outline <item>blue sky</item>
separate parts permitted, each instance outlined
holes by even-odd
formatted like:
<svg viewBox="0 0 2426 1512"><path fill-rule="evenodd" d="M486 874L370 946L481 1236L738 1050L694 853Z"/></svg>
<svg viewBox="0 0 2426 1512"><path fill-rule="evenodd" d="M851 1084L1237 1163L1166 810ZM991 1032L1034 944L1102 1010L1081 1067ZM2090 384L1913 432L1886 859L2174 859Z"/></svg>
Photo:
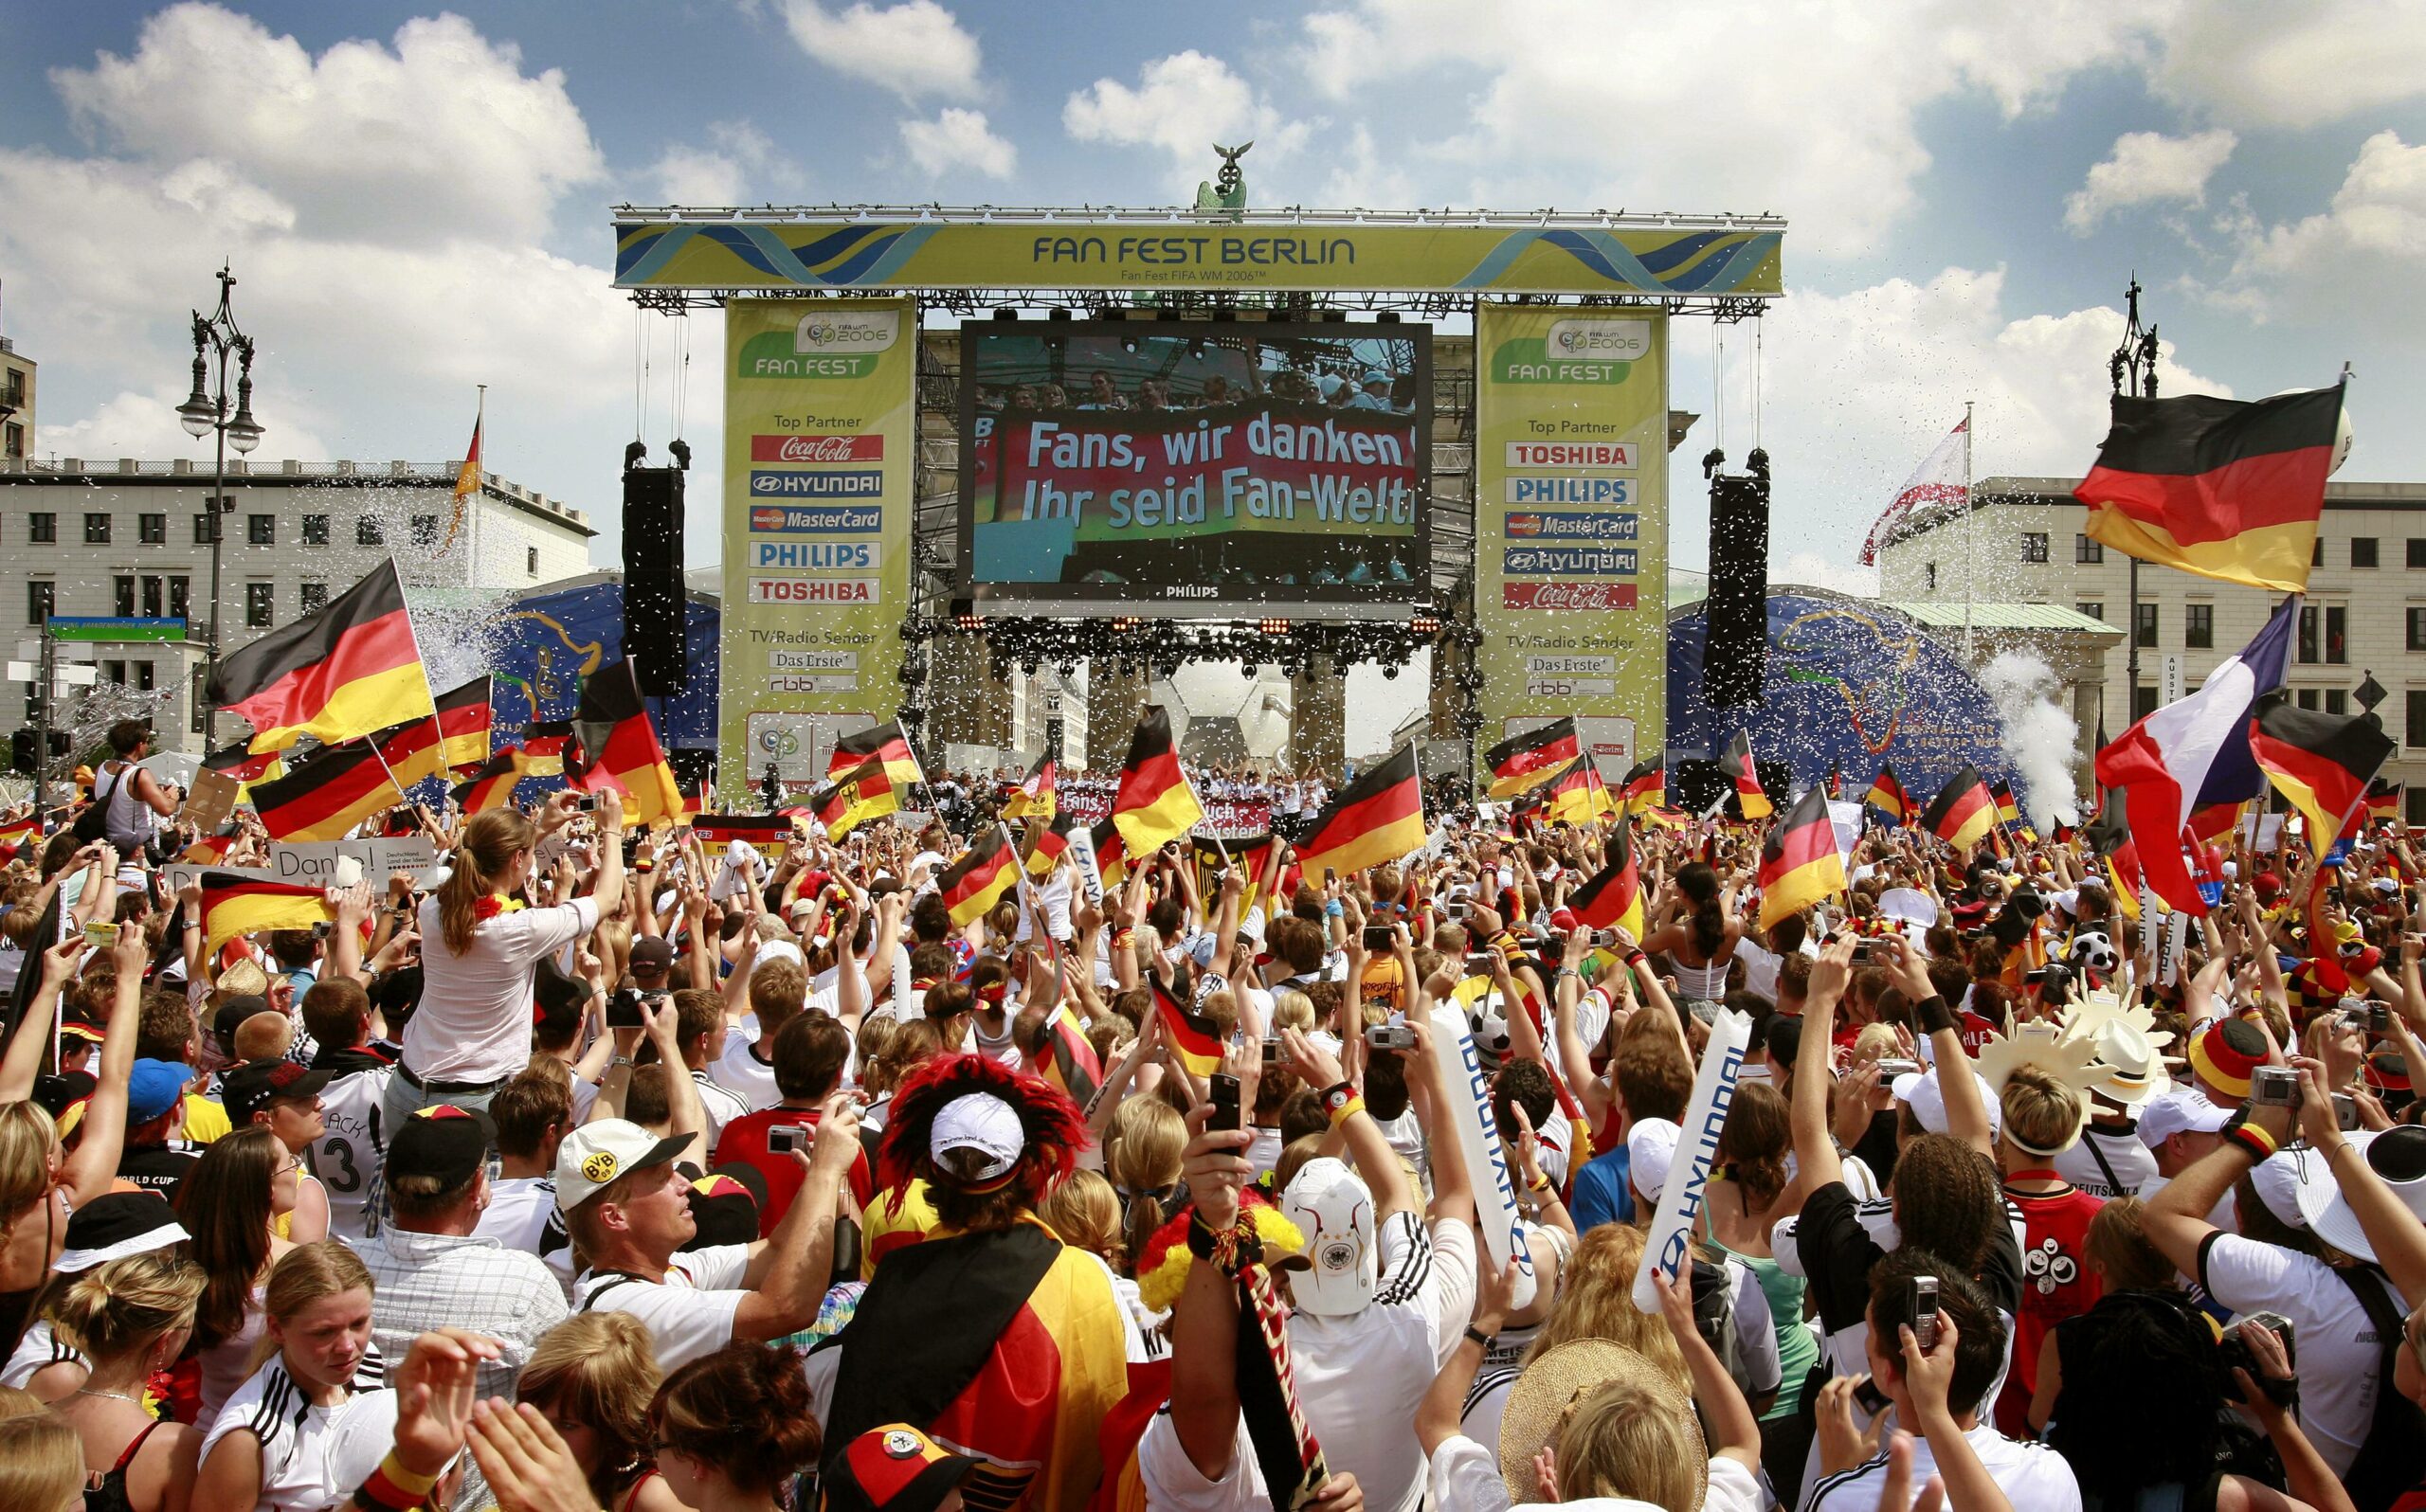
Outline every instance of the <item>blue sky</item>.
<svg viewBox="0 0 2426 1512"><path fill-rule="evenodd" d="M1334 0L1313 6L904 3L494 4L447 12L407 5L35 6L0 6L0 325L42 364L40 451L91 457L182 455L183 319L224 254L237 262L240 312L263 342L263 457L438 459L461 454L478 382L490 384L490 466L612 521L615 474L634 423L636 315L606 286L613 202L1171 204L1212 171L1209 141L1258 140L1245 165L1258 205L1770 210L1789 215L1788 288L1760 335L1763 433L1780 477L1773 572L1845 584L1868 520L1973 399L1981 474L2077 471L2097 442L2121 284L2136 267L2168 344L2167 387L2253 395L2326 383L2349 359L2359 443L2345 478L2426 479L2425 381L2414 357L2426 326L2426 4L2353 0L2278 5L2163 0L2041 0L2028 7L1913 0L1720 7ZM715 456L715 323L695 320L685 431L704 457ZM1675 405L1710 408L1711 333L1689 321L1676 333ZM1749 446L1749 331L1729 334L1729 451ZM1700 566L1705 515L1686 467L1673 506L1678 563ZM649 441L669 440L668 323L654 322ZM713 479L694 478L693 562L715 552Z"/></svg>

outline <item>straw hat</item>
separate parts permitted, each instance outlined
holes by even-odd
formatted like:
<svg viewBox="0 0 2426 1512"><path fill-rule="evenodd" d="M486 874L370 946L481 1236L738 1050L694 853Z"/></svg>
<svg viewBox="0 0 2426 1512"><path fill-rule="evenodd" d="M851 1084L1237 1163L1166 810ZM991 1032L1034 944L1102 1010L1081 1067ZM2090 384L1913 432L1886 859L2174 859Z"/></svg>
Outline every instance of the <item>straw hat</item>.
<svg viewBox="0 0 2426 1512"><path fill-rule="evenodd" d="M1582 1339L1559 1345L1528 1363L1509 1392L1502 1418L1498 1448L1499 1467L1513 1503L1537 1502L1532 1460L1542 1448L1551 1444L1568 1409L1604 1385L1619 1382L1636 1386L1679 1416L1697 1445L1693 1457L1697 1487L1690 1504L1699 1506L1708 1495L1708 1457L1689 1396L1671 1376L1639 1354L1606 1339Z"/></svg>

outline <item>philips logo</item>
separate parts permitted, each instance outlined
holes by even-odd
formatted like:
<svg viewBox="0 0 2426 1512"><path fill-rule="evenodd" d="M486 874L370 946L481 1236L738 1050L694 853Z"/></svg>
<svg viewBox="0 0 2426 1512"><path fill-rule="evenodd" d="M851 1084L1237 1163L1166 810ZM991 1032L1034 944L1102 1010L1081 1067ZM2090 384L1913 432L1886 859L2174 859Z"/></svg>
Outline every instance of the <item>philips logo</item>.
<svg viewBox="0 0 2426 1512"><path fill-rule="evenodd" d="M1569 319L1553 322L1545 339L1549 354L1559 357L1584 357L1629 362L1650 355L1652 329L1647 321L1629 319Z"/></svg>

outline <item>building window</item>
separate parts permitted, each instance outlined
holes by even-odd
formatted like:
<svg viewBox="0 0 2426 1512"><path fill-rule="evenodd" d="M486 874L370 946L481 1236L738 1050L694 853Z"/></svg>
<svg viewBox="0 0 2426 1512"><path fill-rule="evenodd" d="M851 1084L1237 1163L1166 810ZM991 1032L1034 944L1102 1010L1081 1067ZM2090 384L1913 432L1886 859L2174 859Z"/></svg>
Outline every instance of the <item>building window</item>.
<svg viewBox="0 0 2426 1512"><path fill-rule="evenodd" d="M2411 569L2426 568L2426 538L2408 538L2406 545L2406 566Z"/></svg>
<svg viewBox="0 0 2426 1512"><path fill-rule="evenodd" d="M528 575L534 578L539 575L539 551L536 547L526 548L526 570Z"/></svg>
<svg viewBox="0 0 2426 1512"><path fill-rule="evenodd" d="M2135 687L2133 694L2130 721L2135 722L2154 712L2159 706L2158 699L2159 690L2153 684Z"/></svg>
<svg viewBox="0 0 2426 1512"><path fill-rule="evenodd" d="M2049 559L2049 532L2023 532L2021 536L2021 561L2026 564L2046 564Z"/></svg>
<svg viewBox="0 0 2426 1512"><path fill-rule="evenodd" d="M87 545L105 545L110 543L112 515L107 513L93 512L84 513L83 540Z"/></svg>
<svg viewBox="0 0 2426 1512"><path fill-rule="evenodd" d="M2103 544L2085 533L2077 533L2075 540L2075 563L2081 565L2092 565L2101 564L2103 560Z"/></svg>
<svg viewBox="0 0 2426 1512"><path fill-rule="evenodd" d="M2426 689L2410 689L2407 693L2407 709L2405 744L2412 747L2426 747Z"/></svg>
<svg viewBox="0 0 2426 1512"><path fill-rule="evenodd" d="M1934 561L1925 563L1925 590L1933 594L1938 588L1938 566Z"/></svg>
<svg viewBox="0 0 2426 1512"><path fill-rule="evenodd" d="M2184 646L2189 649L2213 649L2213 605L2206 603L2188 603L2184 610Z"/></svg>
<svg viewBox="0 0 2426 1512"><path fill-rule="evenodd" d="M116 576L113 581L113 590L114 613L120 618L133 618L136 612L136 580L133 575Z"/></svg>
<svg viewBox="0 0 2426 1512"><path fill-rule="evenodd" d="M2296 629L2295 659L2302 664L2316 664L2320 659L2318 605L2304 603L2300 611Z"/></svg>
<svg viewBox="0 0 2426 1512"><path fill-rule="evenodd" d="M276 543L276 516L272 514L256 514L248 515L247 541L252 546L270 546Z"/></svg>
<svg viewBox="0 0 2426 1512"><path fill-rule="evenodd" d="M36 544L56 544L56 514L48 512L35 512L28 514L28 539Z"/></svg>
<svg viewBox="0 0 2426 1512"><path fill-rule="evenodd" d="M116 686L123 687L127 683L128 663L122 659L108 659L101 664L101 675L104 680Z"/></svg>
<svg viewBox="0 0 2426 1512"><path fill-rule="evenodd" d="M384 524L373 516L364 516L357 520L356 535L357 545L371 547L385 545Z"/></svg>
<svg viewBox="0 0 2426 1512"><path fill-rule="evenodd" d="M439 542L439 517L435 514L411 516L409 523L410 541L415 548L435 549Z"/></svg>
<svg viewBox="0 0 2426 1512"><path fill-rule="evenodd" d="M56 584L50 581L36 580L28 582L27 624L41 625L55 613ZM2412 694L2414 709L2417 695Z"/></svg>
<svg viewBox="0 0 2426 1512"><path fill-rule="evenodd" d="M5 455L11 459L21 459L25 456L24 443L24 427L21 423L11 423L5 426Z"/></svg>
<svg viewBox="0 0 2426 1512"><path fill-rule="evenodd" d="M2403 791L2404 822L2413 827L2426 825L2426 787L2412 783Z"/></svg>
<svg viewBox="0 0 2426 1512"><path fill-rule="evenodd" d="M330 516L323 514L308 514L301 517L301 543L306 546L316 546L324 547L330 545Z"/></svg>
<svg viewBox="0 0 2426 1512"><path fill-rule="evenodd" d="M2349 711L2349 694L2347 689L2334 688L2325 691L2325 712L2337 715L2346 715Z"/></svg>
<svg viewBox="0 0 2426 1512"><path fill-rule="evenodd" d="M2294 698L2298 707L2304 710L2313 711L2320 708L2319 691L2314 688L2302 688L2294 691Z"/></svg>
<svg viewBox="0 0 2426 1512"><path fill-rule="evenodd" d="M254 628L270 628L273 623L273 602L274 585L267 583L252 583L246 585L246 624Z"/></svg>
<svg viewBox="0 0 2426 1512"><path fill-rule="evenodd" d="M185 620L190 618L190 580L184 576L174 576L168 580L169 594L167 614L170 619Z"/></svg>
<svg viewBox="0 0 2426 1512"><path fill-rule="evenodd" d="M2320 567L2324 566L2324 549L2322 537L2312 540L2311 567Z"/></svg>
<svg viewBox="0 0 2426 1512"><path fill-rule="evenodd" d="M192 544L199 546L214 544L218 538L218 515L207 511L192 515Z"/></svg>
<svg viewBox="0 0 2426 1512"><path fill-rule="evenodd" d="M166 513L146 513L138 514L138 543L145 545L164 545L166 540Z"/></svg>
<svg viewBox="0 0 2426 1512"><path fill-rule="evenodd" d="M2346 664L2348 659L2346 634L2347 609L2342 605L2327 605L2325 609L2325 660L2327 664L2338 665Z"/></svg>
<svg viewBox="0 0 2426 1512"><path fill-rule="evenodd" d="M2407 642L2406 649L2413 651L2426 651L2426 607L2411 606L2406 610Z"/></svg>
<svg viewBox="0 0 2426 1512"><path fill-rule="evenodd" d="M208 668L204 665L196 665L190 670L189 691L190 730L196 734L208 734L210 711L205 696L205 690Z"/></svg>
<svg viewBox="0 0 2426 1512"><path fill-rule="evenodd" d="M2159 623L2159 604L2144 603L2136 606L2135 644L2143 648L2154 648L2158 645Z"/></svg>
<svg viewBox="0 0 2426 1512"><path fill-rule="evenodd" d="M2076 602L2075 611L2087 618L2103 621L2104 615L2104 606L2102 602L2092 601Z"/></svg>
<svg viewBox="0 0 2426 1512"><path fill-rule="evenodd" d="M2353 537L2350 542L2350 567L2354 569L2372 569L2379 567L2379 540L2372 537Z"/></svg>
<svg viewBox="0 0 2426 1512"><path fill-rule="evenodd" d="M163 578L157 575L146 575L141 579L142 613L147 618L160 618L164 615Z"/></svg>
<svg viewBox="0 0 2426 1512"><path fill-rule="evenodd" d="M132 670L135 675L135 685L138 691L150 692L155 689L156 670L154 661L143 660L132 663Z"/></svg>
<svg viewBox="0 0 2426 1512"><path fill-rule="evenodd" d="M328 601L328 585L324 582L306 581L299 584L299 606L302 613L308 615L324 608Z"/></svg>

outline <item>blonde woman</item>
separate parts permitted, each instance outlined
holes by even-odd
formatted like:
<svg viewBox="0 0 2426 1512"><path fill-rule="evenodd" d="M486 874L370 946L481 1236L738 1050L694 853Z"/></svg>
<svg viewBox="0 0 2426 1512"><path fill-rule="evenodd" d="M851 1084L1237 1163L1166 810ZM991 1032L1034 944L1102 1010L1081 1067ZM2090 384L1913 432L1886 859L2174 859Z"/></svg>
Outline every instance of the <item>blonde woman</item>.
<svg viewBox="0 0 2426 1512"><path fill-rule="evenodd" d="M348 1412L358 1404L357 1387L375 1384L376 1359L371 1350L372 1279L362 1262L339 1241L329 1240L299 1247L277 1262L263 1293L264 1336L256 1350L257 1370L228 1400L208 1431L191 1503L194 1512L317 1512L350 1494L350 1488L330 1485L329 1450Z"/></svg>
<svg viewBox="0 0 2426 1512"><path fill-rule="evenodd" d="M1106 1144L1107 1176L1121 1206L1121 1240L1131 1258L1142 1253L1149 1237L1181 1207L1180 1179L1187 1135L1182 1116L1167 1103L1156 1097L1139 1096L1122 1100L1111 1119Z"/></svg>
<svg viewBox="0 0 2426 1512"><path fill-rule="evenodd" d="M1133 1363L1161 1358L1167 1349L1156 1330L1166 1315L1146 1308L1134 1277L1134 1252L1123 1238L1121 1205L1111 1182L1099 1172L1078 1168L1053 1192L1038 1214L1065 1244L1095 1257L1104 1267L1107 1276L1132 1324L1127 1341L1128 1359Z"/></svg>
<svg viewBox="0 0 2426 1512"><path fill-rule="evenodd" d="M1632 1303L1631 1290L1646 1247L1643 1230L1625 1224L1604 1224L1586 1231L1560 1271L1560 1292L1516 1366L1485 1371L1475 1380L1462 1415L1462 1433L1485 1443L1496 1443L1508 1395L1524 1365L1562 1344L1584 1339L1606 1339L1641 1355L1680 1390L1688 1387L1687 1364L1673 1337L1657 1319L1641 1313Z"/></svg>
<svg viewBox="0 0 2426 1512"><path fill-rule="evenodd" d="M76 1431L54 1414L38 1412L0 1418L0 1507L12 1512L77 1512L84 1506L85 1480L83 1458Z"/></svg>
<svg viewBox="0 0 2426 1512"><path fill-rule="evenodd" d="M90 1365L87 1378L53 1404L79 1437L90 1486L86 1512L186 1512L203 1439L196 1428L160 1421L144 1406L144 1389L152 1376L175 1362L185 1348L206 1275L182 1251L171 1248L110 1262L81 1274L66 1290L53 1313L57 1326L79 1344Z"/></svg>
<svg viewBox="0 0 2426 1512"><path fill-rule="evenodd" d="M647 1413L661 1378L647 1326L628 1313L603 1311L577 1314L541 1338L517 1379L517 1399L536 1410L562 1437L603 1512L684 1512L683 1506L657 1470Z"/></svg>

